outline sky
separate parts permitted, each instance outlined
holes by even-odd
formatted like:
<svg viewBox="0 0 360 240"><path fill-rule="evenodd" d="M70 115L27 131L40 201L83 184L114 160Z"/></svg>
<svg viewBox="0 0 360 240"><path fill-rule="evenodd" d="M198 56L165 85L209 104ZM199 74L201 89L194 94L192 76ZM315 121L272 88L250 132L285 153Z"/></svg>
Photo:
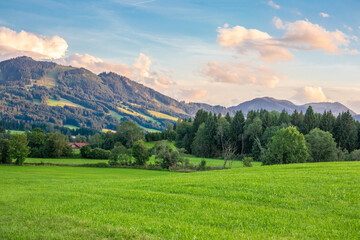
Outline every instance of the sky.
<svg viewBox="0 0 360 240"><path fill-rule="evenodd" d="M0 60L26 55L38 60L54 61L60 64L86 68L96 73L113 71L179 100L190 102L202 102L214 105L232 106L257 97L271 97L290 100L298 104L313 102L340 102L360 114L360 0L315 0L311 1L295 0L224 0L220 1L210 0L105 0L101 1L85 0L12 0L0 2Z"/></svg>

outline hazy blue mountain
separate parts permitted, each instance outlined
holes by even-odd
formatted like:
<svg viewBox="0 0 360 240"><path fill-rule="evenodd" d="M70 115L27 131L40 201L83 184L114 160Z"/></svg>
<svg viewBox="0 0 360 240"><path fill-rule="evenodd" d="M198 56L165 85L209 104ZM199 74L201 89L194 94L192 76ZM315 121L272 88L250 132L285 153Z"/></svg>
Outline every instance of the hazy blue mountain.
<svg viewBox="0 0 360 240"><path fill-rule="evenodd" d="M357 114L356 113L342 104L337 102L331 103L332 102L310 103L302 105L297 105L287 100L278 100L274 98L268 97L264 97L262 98L258 98L248 101L242 103L236 106L228 108L232 111L237 111L242 110L244 114L247 114L250 110L254 110L265 109L269 111L281 111L285 109L288 113L293 113L295 109L300 112L301 111L305 112L308 107L311 105L315 112L322 113L326 110L327 111L331 110L334 115L336 116L340 113L348 111L353 115Z"/></svg>

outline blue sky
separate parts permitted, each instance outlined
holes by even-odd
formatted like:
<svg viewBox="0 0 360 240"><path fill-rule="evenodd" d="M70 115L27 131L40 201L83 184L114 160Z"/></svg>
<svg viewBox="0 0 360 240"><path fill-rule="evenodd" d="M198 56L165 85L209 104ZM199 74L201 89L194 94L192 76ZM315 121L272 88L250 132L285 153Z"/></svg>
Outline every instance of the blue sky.
<svg viewBox="0 0 360 240"><path fill-rule="evenodd" d="M340 1L279 1L230 0L220 1L110 0L106 1L47 1L43 0L23 1L0 1L0 24L3 36L0 40L0 54L1 60L26 53L34 58L49 59L66 65L83 66L97 73L103 71L115 71L180 100L204 102L229 106L257 97L267 96L292 100L298 103L322 101L340 101L360 113L360 39L360 2L348 0ZM57 35L61 40L52 38ZM19 34L22 30L27 34ZM41 51L37 46L41 44Z"/></svg>

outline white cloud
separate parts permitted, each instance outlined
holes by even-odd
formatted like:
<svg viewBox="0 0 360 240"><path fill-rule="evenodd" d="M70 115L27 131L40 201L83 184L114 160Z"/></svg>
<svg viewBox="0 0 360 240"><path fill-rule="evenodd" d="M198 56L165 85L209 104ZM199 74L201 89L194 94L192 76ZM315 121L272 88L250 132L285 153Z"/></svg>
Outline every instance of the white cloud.
<svg viewBox="0 0 360 240"><path fill-rule="evenodd" d="M293 57L291 53L286 49L278 44L278 41L272 38L268 33L260 31L256 29L247 29L241 26L236 26L232 28L219 28L218 31L219 32L217 40L221 46L229 48L236 49L239 54L247 54L251 52L258 52L261 57L264 61L269 61L282 60L289 59Z"/></svg>
<svg viewBox="0 0 360 240"><path fill-rule="evenodd" d="M305 87L295 90L295 94L293 98L293 99L298 101L302 103L315 102L328 102L330 101L326 96L323 91L321 87L312 86L305 86Z"/></svg>
<svg viewBox="0 0 360 240"><path fill-rule="evenodd" d="M261 59L268 62L280 60L287 60L293 58L293 56L289 51L289 49L303 50L321 50L330 53L341 53L352 52L346 49L353 37L347 35L339 30L329 31L316 24L311 23L307 20L300 20L293 22L288 22L284 23L279 17L273 17L273 23L277 29L285 31L282 37L278 38L269 35L268 33L260 31L256 29L247 29L241 26L236 26L232 28L225 27L221 28L218 28L218 36L217 40L220 45L227 48L234 49L241 55L245 55L254 52L260 55Z"/></svg>
<svg viewBox="0 0 360 240"><path fill-rule="evenodd" d="M319 15L324 18L329 18L330 16L328 13L320 12Z"/></svg>
<svg viewBox="0 0 360 240"><path fill-rule="evenodd" d="M133 76L132 69L132 68L124 64L120 63L115 63L103 61L102 59L93 56L88 54L83 54L83 55L76 53L61 59L55 60L55 62L65 65L70 65L74 67L82 67L87 69L97 74L101 73L102 72L114 72L119 74L130 78Z"/></svg>
<svg viewBox="0 0 360 240"><path fill-rule="evenodd" d="M242 85L251 84L264 86L272 88L277 86L279 82L280 78L270 69L264 66L253 66L247 63L233 64L228 63L208 62L202 72L204 75L216 82L226 83L230 83Z"/></svg>
<svg viewBox="0 0 360 240"><path fill-rule="evenodd" d="M328 31L317 24L314 24L306 20L299 20L297 21L283 24L283 28L278 28L287 30L284 35L278 40L288 48L291 48L305 50L322 50L326 52L333 53L339 53L339 49L344 46L348 46L349 42L349 36L338 30L332 32ZM279 20L280 22L281 20L277 18L274 18Z"/></svg>
<svg viewBox="0 0 360 240"><path fill-rule="evenodd" d="M21 31L18 33L8 28L4 27L0 27L0 47L1 51L0 56L3 59L25 55L38 59L56 59L60 58L64 56L67 50L68 46L67 42L62 38L58 36L51 36L53 37L39 35L34 33L30 33L23 31Z"/></svg>
<svg viewBox="0 0 360 240"><path fill-rule="evenodd" d="M175 84L175 83L169 80L169 78L160 72L151 70L151 67L153 63L149 56L144 55L146 54L140 53L133 66L133 80L135 80L155 89L156 90L160 91L165 90L170 88L170 86Z"/></svg>
<svg viewBox="0 0 360 240"><path fill-rule="evenodd" d="M198 100L203 97L207 95L207 91L206 90L196 89L180 89L179 93L181 97L180 98L188 102L193 102Z"/></svg>
<svg viewBox="0 0 360 240"><path fill-rule="evenodd" d="M276 9L280 9L281 7L277 4L271 0L267 3L267 4L273 8Z"/></svg>

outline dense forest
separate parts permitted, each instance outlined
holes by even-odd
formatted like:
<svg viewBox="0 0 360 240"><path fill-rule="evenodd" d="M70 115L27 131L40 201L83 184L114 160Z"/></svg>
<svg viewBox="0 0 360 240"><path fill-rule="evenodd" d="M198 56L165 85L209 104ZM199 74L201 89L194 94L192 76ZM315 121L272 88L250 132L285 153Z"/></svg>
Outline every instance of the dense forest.
<svg viewBox="0 0 360 240"><path fill-rule="evenodd" d="M202 110L198 111L194 119L184 119L179 121L172 131L168 130L161 133L150 133L146 135L147 140L175 139L177 148L184 148L187 153L200 157L215 158L234 158L239 159L245 156L250 156L258 161L262 161L265 165L275 150L282 151L284 150L274 148L282 148L295 149L299 146L299 151L305 150L301 157L291 160L292 162L303 161L328 161L345 160L349 153L358 154L355 150L360 148L360 123L354 120L349 112L344 112L336 117L329 111L322 114L315 113L310 105L305 113L296 111L289 115L284 109L281 113L274 111L270 112L266 110L250 111L245 119L243 112L238 111L233 118L229 114L223 116L207 112ZM323 155L313 155L319 151L324 151ZM280 158L286 158L286 152ZM279 145L274 144L277 140Z"/></svg>

